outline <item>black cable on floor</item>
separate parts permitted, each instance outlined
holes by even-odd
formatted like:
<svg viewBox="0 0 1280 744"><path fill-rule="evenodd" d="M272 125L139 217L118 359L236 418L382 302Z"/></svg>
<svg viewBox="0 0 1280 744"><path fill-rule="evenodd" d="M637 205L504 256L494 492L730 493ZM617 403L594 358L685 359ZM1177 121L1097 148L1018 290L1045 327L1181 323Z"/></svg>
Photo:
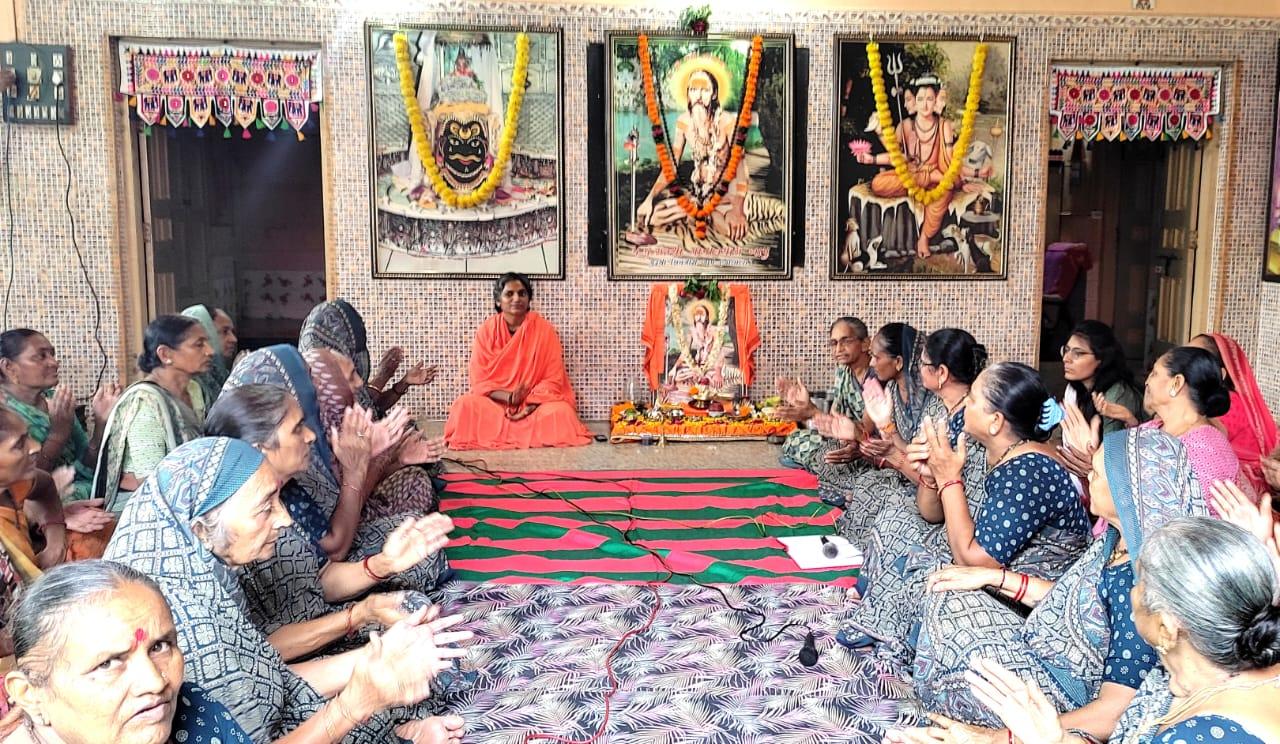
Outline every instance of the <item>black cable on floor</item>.
<svg viewBox="0 0 1280 744"><path fill-rule="evenodd" d="M699 586L716 591L726 607L732 611L757 617L756 623L738 632L739 639L748 643L770 643L792 628L809 628L804 623L789 621L768 637L754 638L748 636L767 624L767 615L753 608L735 605L724 590L717 585L704 583L691 574L677 571L670 566L662 555L655 549L637 542L632 536L636 521L633 514L626 529L622 529L611 523L603 521L559 492L541 490L523 482L515 483L506 479L499 473L472 461L443 458L441 462L449 462L476 473L482 474L503 483L508 483L522 487L531 495L546 498L557 498L570 506L592 522L618 532L626 543L653 556L669 575L661 580L666 581L675 576L680 576ZM619 485L617 481L576 476L565 477L570 480L601 485ZM629 487L626 491L628 498L636 496Z"/></svg>

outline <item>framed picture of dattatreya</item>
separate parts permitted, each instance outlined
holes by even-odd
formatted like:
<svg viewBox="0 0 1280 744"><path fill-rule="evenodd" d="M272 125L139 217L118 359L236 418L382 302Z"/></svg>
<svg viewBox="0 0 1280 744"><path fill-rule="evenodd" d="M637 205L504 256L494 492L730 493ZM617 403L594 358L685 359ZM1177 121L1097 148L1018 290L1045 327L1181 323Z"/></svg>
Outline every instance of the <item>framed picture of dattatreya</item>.
<svg viewBox="0 0 1280 744"><path fill-rule="evenodd" d="M606 115L608 144L609 276L613 279L655 280L700 276L726 278L785 279L791 278L791 206L794 46L792 37L783 35L715 35L700 37L653 33L616 32L608 35Z"/></svg>
<svg viewBox="0 0 1280 744"><path fill-rule="evenodd" d="M370 171L374 278L493 278L509 270L540 278L563 278L565 261L563 118L563 37L559 28L475 27L369 23L366 30L370 107Z"/></svg>
<svg viewBox="0 0 1280 744"><path fill-rule="evenodd" d="M1007 235L1014 62L1014 39L985 37L842 37L836 37L834 114L832 279L892 278L951 279L1004 279L1007 275Z"/></svg>

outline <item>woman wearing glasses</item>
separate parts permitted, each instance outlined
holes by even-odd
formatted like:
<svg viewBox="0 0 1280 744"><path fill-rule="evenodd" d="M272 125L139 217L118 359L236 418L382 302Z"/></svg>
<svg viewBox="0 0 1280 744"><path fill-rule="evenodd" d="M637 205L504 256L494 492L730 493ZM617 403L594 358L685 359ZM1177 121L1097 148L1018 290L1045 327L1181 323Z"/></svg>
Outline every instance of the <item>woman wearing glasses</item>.
<svg viewBox="0 0 1280 744"><path fill-rule="evenodd" d="M1102 418L1102 435L1142 422L1142 397L1126 361L1125 354L1110 326L1095 320L1085 320L1075 327L1067 343L1061 350L1068 390L1064 402L1075 402L1087 422L1097 416Z"/></svg>

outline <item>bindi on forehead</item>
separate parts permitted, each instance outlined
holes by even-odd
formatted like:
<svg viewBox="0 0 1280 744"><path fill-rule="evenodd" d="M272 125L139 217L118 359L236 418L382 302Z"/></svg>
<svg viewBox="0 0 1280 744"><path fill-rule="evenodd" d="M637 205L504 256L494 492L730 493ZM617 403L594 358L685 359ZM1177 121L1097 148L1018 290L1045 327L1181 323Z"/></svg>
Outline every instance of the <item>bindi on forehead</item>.
<svg viewBox="0 0 1280 744"><path fill-rule="evenodd" d="M147 634L142 628L136 628L134 634L134 642L131 651L135 650L147 640Z"/></svg>

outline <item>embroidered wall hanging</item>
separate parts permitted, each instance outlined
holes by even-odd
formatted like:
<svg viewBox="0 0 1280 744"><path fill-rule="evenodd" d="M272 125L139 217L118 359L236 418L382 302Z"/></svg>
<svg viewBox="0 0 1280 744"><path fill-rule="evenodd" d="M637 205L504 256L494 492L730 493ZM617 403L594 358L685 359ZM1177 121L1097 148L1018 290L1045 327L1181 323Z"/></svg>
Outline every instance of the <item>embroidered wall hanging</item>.
<svg viewBox="0 0 1280 744"><path fill-rule="evenodd" d="M121 94L130 96L129 103L147 128L157 125L204 127L211 122L221 125L227 138L233 124L240 126L246 139L250 138L250 128L286 131L293 128L300 140L305 138L302 132L322 98L320 51L316 49L253 48L225 45L200 46L151 43L125 39L119 43Z"/></svg>
<svg viewBox="0 0 1280 744"><path fill-rule="evenodd" d="M1212 137L1210 130L1213 117L1220 113L1221 68L1076 67L1072 66L1055 66L1051 72L1052 82L1050 113L1054 132L1064 140L1077 139L1117 140L1146 139L1153 140L1187 138L1198 140Z"/></svg>

